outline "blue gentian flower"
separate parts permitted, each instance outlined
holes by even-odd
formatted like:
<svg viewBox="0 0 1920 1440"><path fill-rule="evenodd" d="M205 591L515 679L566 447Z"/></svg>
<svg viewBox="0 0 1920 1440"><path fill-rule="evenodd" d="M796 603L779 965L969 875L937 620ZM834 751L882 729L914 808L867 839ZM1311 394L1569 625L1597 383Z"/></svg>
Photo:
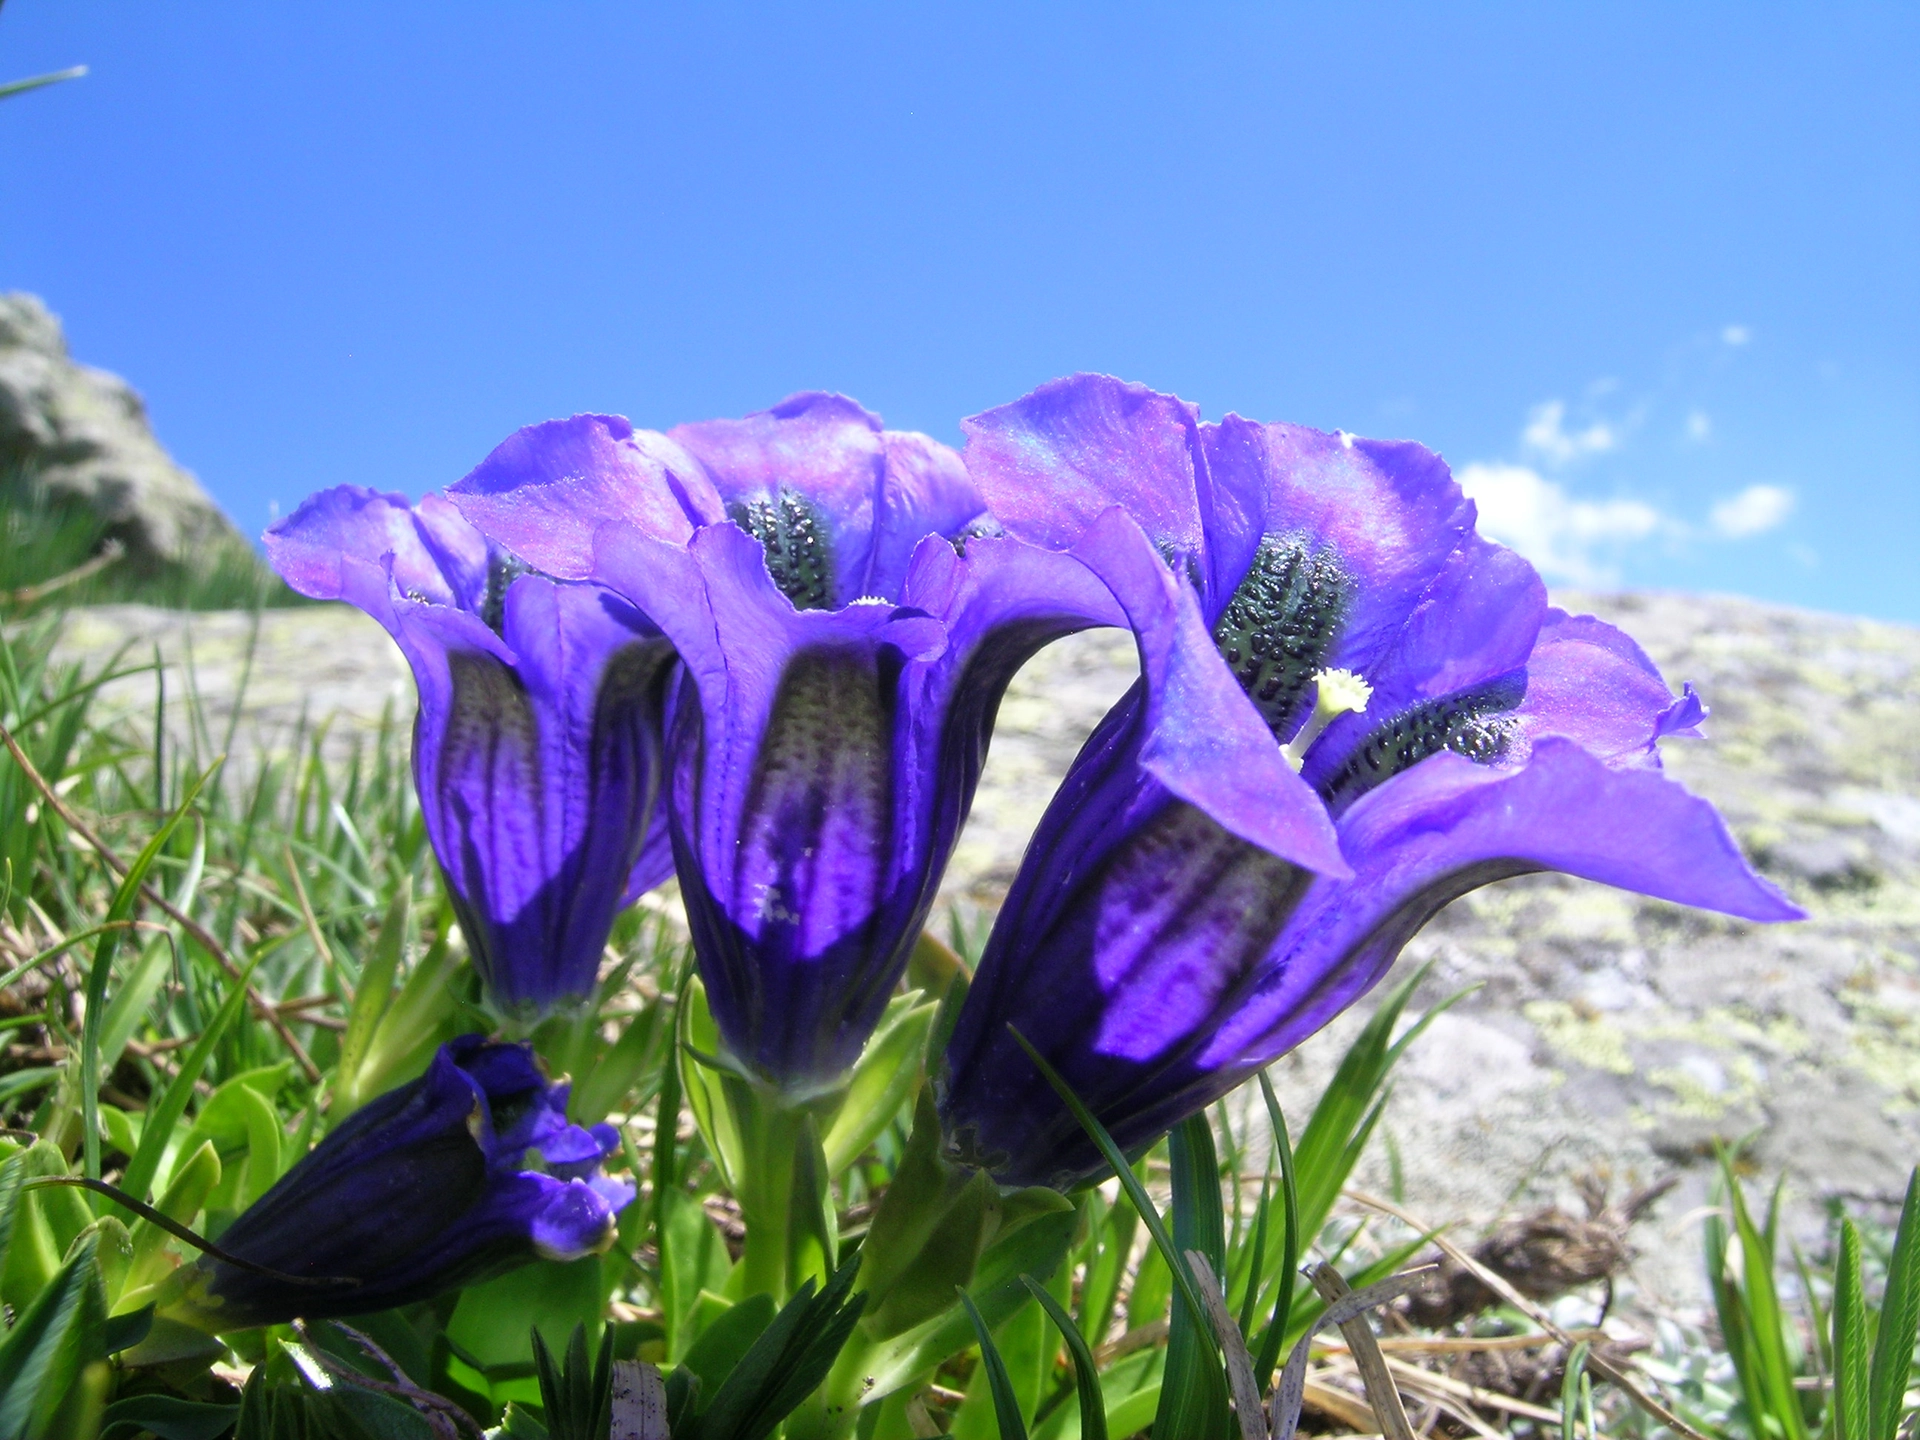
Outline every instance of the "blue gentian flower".
<svg viewBox="0 0 1920 1440"><path fill-rule="evenodd" d="M1273 765L1299 768L1287 804L1306 798L1337 837L1337 854L1316 858L1250 834L1243 816L1181 791L1150 761L1154 740L1137 689L1111 710L1079 755L1031 842L958 1021L937 1087L949 1153L1011 1184L1069 1187L1099 1170L1099 1157L1008 1032L1024 1034L1128 1149L1148 1142L1298 1044L1378 982L1410 936L1450 899L1502 877L1550 869L1759 921L1795 918L1799 912L1752 873L1713 808L1661 774L1657 741L1692 731L1705 712L1690 688L1676 700L1642 650L1614 627L1552 608L1531 565L1474 533L1475 513L1438 457L1419 447L1229 418L1205 425L1184 402L1103 377L1074 377L968 422L967 467L1009 533L1055 549L1078 546L1115 504L1136 517L1205 617L1185 664L1236 681L1223 723L1258 723Z"/></svg>
<svg viewBox="0 0 1920 1440"><path fill-rule="evenodd" d="M437 495L411 510L403 498L348 485L317 494L265 534L269 558L288 583L303 594L355 604L386 627L410 662L419 694L412 760L428 836L438 856L477 970L498 1009L539 1013L557 1002L590 995L615 913L672 872L664 821L649 825L661 779L661 713L673 650L631 605L603 588L536 575L484 537ZM518 434L488 458L487 473L554 461L548 447L567 438L542 428Z"/></svg>
<svg viewBox="0 0 1920 1440"><path fill-rule="evenodd" d="M440 1047L425 1075L378 1098L350 1115L217 1238L223 1251L285 1275L359 1283L298 1285L203 1255L183 1277L184 1298L167 1305L169 1316L217 1332L280 1322L366 1313L423 1300L539 1257L566 1261L605 1250L613 1241L615 1216L633 1197L633 1187L600 1174L601 1161L618 1149L618 1134L607 1124L585 1129L565 1121L568 1086L546 1082L526 1045L491 1043L474 1034Z"/></svg>
<svg viewBox="0 0 1920 1440"><path fill-rule="evenodd" d="M844 397L806 393L747 418L683 426L662 437L592 416L566 423L605 438L591 463L479 470L449 494L467 518L523 562L551 575L602 584L628 600L670 639L682 663L669 729L670 831L700 970L730 1060L793 1096L841 1081L877 1021L925 919L978 779L998 701L1014 671L1044 643L1091 624L1128 625L1140 639L1144 722L1174 785L1229 809L1248 783L1237 761L1270 744L1264 726L1206 719L1238 691L1215 660L1201 671L1189 659L1206 636L1198 608L1127 514L1104 514L1071 545L1035 545L1002 534L954 452L922 435L892 431ZM1250 811L1257 836L1275 839L1274 809ZM1338 855L1318 809L1326 854Z"/></svg>

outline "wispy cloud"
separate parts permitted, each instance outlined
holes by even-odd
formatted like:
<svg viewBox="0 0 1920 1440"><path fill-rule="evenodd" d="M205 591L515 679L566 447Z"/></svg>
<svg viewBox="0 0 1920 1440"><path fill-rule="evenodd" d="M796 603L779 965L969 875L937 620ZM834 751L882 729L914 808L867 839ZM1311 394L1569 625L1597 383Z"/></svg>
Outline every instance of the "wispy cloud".
<svg viewBox="0 0 1920 1440"><path fill-rule="evenodd" d="M1611 450L1618 444L1618 434L1602 420L1570 433L1565 427L1566 405L1558 399L1544 402L1532 408L1521 438L1524 446L1554 465L1564 465L1578 458Z"/></svg>
<svg viewBox="0 0 1920 1440"><path fill-rule="evenodd" d="M1725 325L1721 332L1722 342L1731 347L1740 347L1750 342L1752 338L1752 330L1748 325L1734 323Z"/></svg>
<svg viewBox="0 0 1920 1440"><path fill-rule="evenodd" d="M1704 525L1675 516L1631 496L1592 501L1571 495L1563 485L1522 464L1472 463L1455 472L1460 485L1479 510L1478 528L1483 534L1522 553L1550 582L1586 586L1614 585L1622 579L1620 564L1633 549L1656 539L1671 545L1694 540L1745 541L1777 528L1792 514L1797 502L1791 489L1759 483L1712 505Z"/></svg>
<svg viewBox="0 0 1920 1440"><path fill-rule="evenodd" d="M1715 504L1709 512L1709 524L1714 533L1728 539L1745 539L1778 527L1792 512L1796 503L1793 491L1777 485L1757 484Z"/></svg>
<svg viewBox="0 0 1920 1440"><path fill-rule="evenodd" d="M1631 498L1594 501L1573 498L1561 485L1522 465L1475 463L1456 472L1462 488L1478 507L1480 532L1526 555L1550 581L1580 585L1610 585L1620 579L1616 560L1624 548L1677 526L1652 505Z"/></svg>

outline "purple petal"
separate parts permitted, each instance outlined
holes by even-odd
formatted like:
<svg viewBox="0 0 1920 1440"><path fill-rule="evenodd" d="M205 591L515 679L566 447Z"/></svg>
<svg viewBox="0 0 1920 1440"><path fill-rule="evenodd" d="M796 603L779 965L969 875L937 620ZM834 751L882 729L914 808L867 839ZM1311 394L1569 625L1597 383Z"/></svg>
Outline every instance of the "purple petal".
<svg viewBox="0 0 1920 1440"><path fill-rule="evenodd" d="M1071 549L1110 508L1123 507L1152 540L1197 555L1205 543L1205 522L1196 481L1197 412L1181 400L1105 376L1079 375L1046 384L1018 401L961 422L967 438L965 460L996 518L1013 534L1050 549Z"/></svg>
<svg viewBox="0 0 1920 1440"><path fill-rule="evenodd" d="M1258 528L1267 535L1302 537L1310 548L1331 552L1351 583L1349 609L1323 667L1370 673L1457 548L1471 537L1474 512L1440 458L1415 443L1366 440L1285 424L1257 425L1230 416L1218 426L1202 427L1216 482L1235 466L1255 470L1266 479L1266 509Z"/></svg>
<svg viewBox="0 0 1920 1440"><path fill-rule="evenodd" d="M1271 734L1219 656L1192 591L1165 566L1138 525L1117 508L1100 517L1074 552L1109 588L1125 611L1139 645L1144 681L1144 737L1137 763L1173 794L1201 808L1231 832L1285 859L1333 875L1349 873L1330 820L1316 793L1289 768Z"/></svg>
<svg viewBox="0 0 1920 1440"><path fill-rule="evenodd" d="M558 1181L538 1176L543 1202L531 1219L530 1234L534 1250L545 1259L565 1262L605 1250L612 1237L615 1213L608 1199L583 1180Z"/></svg>
<svg viewBox="0 0 1920 1440"><path fill-rule="evenodd" d="M525 428L509 438L448 492L449 499L473 525L538 569L560 578L583 579L591 575L594 532L604 524L617 524L649 538L685 543L695 527L724 519L724 505L699 463L665 435L635 429L619 417L583 415Z"/></svg>
<svg viewBox="0 0 1920 1440"><path fill-rule="evenodd" d="M1673 736L1692 738L1705 738L1699 728L1712 713L1702 700L1691 682L1684 682L1682 694L1656 719L1653 735L1647 744L1651 749L1661 739Z"/></svg>
<svg viewBox="0 0 1920 1440"><path fill-rule="evenodd" d="M737 517L750 506L777 510L786 494L800 497L823 520L832 581L824 608L839 608L863 597L897 598L913 548L929 534L956 536L985 509L956 454L921 434L884 431L878 418L843 396L807 392L746 417L678 426L670 435L704 463L723 501Z"/></svg>

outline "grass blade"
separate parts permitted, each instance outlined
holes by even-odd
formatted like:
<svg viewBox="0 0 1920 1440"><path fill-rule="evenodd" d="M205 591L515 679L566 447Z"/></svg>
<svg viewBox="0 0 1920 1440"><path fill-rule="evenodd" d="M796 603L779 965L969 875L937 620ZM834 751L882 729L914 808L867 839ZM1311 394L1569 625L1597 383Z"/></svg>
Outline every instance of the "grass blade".
<svg viewBox="0 0 1920 1440"><path fill-rule="evenodd" d="M1831 1440L1869 1440L1870 1397L1868 1323L1862 1283L1862 1250L1859 1232L1850 1220L1843 1218L1833 1289L1831 1342L1834 1383L1829 1431Z"/></svg>
<svg viewBox="0 0 1920 1440"><path fill-rule="evenodd" d="M1084 1337L1067 1313L1047 1290L1030 1276L1022 1274L1021 1280L1060 1332L1073 1361L1079 1405L1081 1440L1108 1440L1104 1396L1094 1358Z"/></svg>
<svg viewBox="0 0 1920 1440"><path fill-rule="evenodd" d="M1214 1327L1210 1312L1197 1322L1177 1307L1171 1315L1163 1382L1152 1433L1177 1440L1226 1434L1229 1423L1227 1383L1214 1342ZM1200 1253L1213 1276L1223 1268L1224 1228L1218 1163L1211 1129L1203 1112L1181 1122L1169 1135L1172 1193L1172 1238L1180 1253L1174 1264L1177 1277L1190 1278L1205 1304L1204 1281L1190 1268L1189 1254Z"/></svg>
<svg viewBox="0 0 1920 1440"><path fill-rule="evenodd" d="M1095 1143L1129 1197L1160 1254L1169 1267L1193 1322L1204 1330L1208 1323L1206 1312L1186 1266L1167 1231L1158 1211L1112 1137L1061 1077L1018 1030L1009 1025L1009 1031Z"/></svg>
<svg viewBox="0 0 1920 1440"><path fill-rule="evenodd" d="M1889 1264L1869 1380L1869 1422L1864 1433L1870 1437L1893 1436L1900 1420L1900 1408L1910 1375L1920 1323L1920 1165L1911 1174Z"/></svg>
<svg viewBox="0 0 1920 1440"><path fill-rule="evenodd" d="M194 802L204 784L220 766L218 761L195 780L178 806L145 845L127 871L112 900L96 950L86 987L86 1007L82 1037L81 1093L82 1103L84 1172L91 1179L100 1178L100 1146L98 1100L101 1032L106 1018L106 991L112 963L124 929L115 923L129 920L146 874Z"/></svg>
<svg viewBox="0 0 1920 1440"><path fill-rule="evenodd" d="M194 1088L214 1050L247 1001L249 979L259 961L257 956L233 983L228 995L184 1060L177 1075L152 1108L143 1127L139 1145L120 1182L120 1187L140 1200L146 1200L167 1145L191 1098Z"/></svg>
<svg viewBox="0 0 1920 1440"><path fill-rule="evenodd" d="M1001 1440L1027 1440L1027 1430L1005 1364L975 1303L963 1287L956 1287L956 1292L965 1308L977 1336L992 1395Z"/></svg>
<svg viewBox="0 0 1920 1440"><path fill-rule="evenodd" d="M1294 1157L1284 1119L1270 1080L1263 1069L1258 1077L1272 1128L1273 1142L1280 1159L1284 1223L1282 1258L1272 1316L1255 1361L1255 1375L1264 1387L1273 1375L1291 1320L1292 1297L1299 1265L1301 1242L1300 1215Z"/></svg>

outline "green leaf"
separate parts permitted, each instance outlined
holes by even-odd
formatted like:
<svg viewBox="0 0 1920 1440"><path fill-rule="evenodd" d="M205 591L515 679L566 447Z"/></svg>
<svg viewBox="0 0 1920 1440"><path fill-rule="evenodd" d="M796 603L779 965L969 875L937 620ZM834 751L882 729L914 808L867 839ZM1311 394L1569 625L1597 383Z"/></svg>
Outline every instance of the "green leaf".
<svg viewBox="0 0 1920 1440"><path fill-rule="evenodd" d="M1255 1380L1266 1390L1277 1366L1279 1354L1292 1327L1292 1298L1299 1265L1302 1236L1295 1159L1282 1113L1268 1075L1262 1070L1258 1076L1271 1127L1273 1145L1280 1160L1284 1226L1281 1256L1272 1315L1254 1361Z"/></svg>
<svg viewBox="0 0 1920 1440"><path fill-rule="evenodd" d="M718 1293L725 1288L732 1265L723 1235L707 1215L698 1197L674 1188L659 1195L662 1217L660 1229L661 1305L668 1338L668 1359L679 1362L697 1337L691 1322L702 1290Z"/></svg>
<svg viewBox="0 0 1920 1440"><path fill-rule="evenodd" d="M1161 1255L1168 1266L1193 1322L1205 1333L1207 1314L1179 1253L1139 1179L1108 1132L1063 1079L1018 1030L1009 1026L1010 1032L1073 1115L1092 1138L1133 1203Z"/></svg>
<svg viewBox="0 0 1920 1440"><path fill-rule="evenodd" d="M894 1119L920 1083L928 1033L938 1007L933 1003L919 1003L919 992L910 992L893 1000L851 1074L846 1095L822 1141L828 1174L838 1176L854 1163Z"/></svg>
<svg viewBox="0 0 1920 1440"><path fill-rule="evenodd" d="M1920 1166L1910 1176L1890 1258L1870 1373L1869 1422L1865 1434L1871 1437L1893 1436L1900 1420L1900 1408L1910 1375L1920 1323Z"/></svg>
<svg viewBox="0 0 1920 1440"><path fill-rule="evenodd" d="M106 1303L96 1259L97 1232L84 1233L60 1269L0 1341L0 1436L43 1437L87 1365L100 1358Z"/></svg>
<svg viewBox="0 0 1920 1440"><path fill-rule="evenodd" d="M710 1059L720 1050L719 1031L708 1006L703 983L690 973L683 981L680 992L679 1028L677 1062L684 1099L728 1189L738 1195L747 1162L742 1139L725 1096L723 1075Z"/></svg>
<svg viewBox="0 0 1920 1440"><path fill-rule="evenodd" d="M246 1003L248 983L260 957L256 955L234 982L219 1009L182 1062L177 1076L149 1111L143 1127L138 1151L132 1156L119 1187L145 1201L169 1143L211 1055Z"/></svg>
<svg viewBox="0 0 1920 1440"><path fill-rule="evenodd" d="M194 781L180 804L159 827L129 867L110 903L86 983L86 1011L82 1034L81 1083L84 1175L95 1180L100 1177L100 1145L98 1110L101 1056L101 1033L107 1014L106 992L112 964L124 931L120 923L130 919L146 876L161 851L221 762L217 762Z"/></svg>
<svg viewBox="0 0 1920 1440"><path fill-rule="evenodd" d="M1429 1009L1395 1042L1391 1034L1412 996L1432 966L1422 966L1385 997L1344 1056L1300 1138L1297 1150L1297 1187L1302 1236L1318 1235L1381 1113L1378 1101L1385 1081L1404 1052L1438 1016L1477 987L1463 989Z"/></svg>
<svg viewBox="0 0 1920 1440"><path fill-rule="evenodd" d="M697 1420L690 1436L676 1432L675 1440L762 1440L826 1377L858 1318L865 1296L849 1296L859 1265L850 1259L817 1294L813 1280L808 1279L741 1358Z"/></svg>
<svg viewBox="0 0 1920 1440"><path fill-rule="evenodd" d="M1226 1378L1207 1318L1196 1319L1182 1306L1171 1313L1166 1364L1153 1434L1161 1440L1212 1440L1231 1431ZM1211 1129L1203 1112L1187 1118L1169 1134L1172 1190L1173 1241L1181 1258L1174 1265L1176 1276L1193 1281L1184 1257L1188 1250L1200 1251L1217 1275L1224 1270L1225 1228L1218 1161Z"/></svg>
<svg viewBox="0 0 1920 1440"><path fill-rule="evenodd" d="M661 1064L666 1017L663 1003L656 999L630 1020L614 1044L577 1078L569 1106L572 1120L585 1127L600 1122L630 1095L650 1069Z"/></svg>
<svg viewBox="0 0 1920 1440"><path fill-rule="evenodd" d="M147 1336L153 1327L155 1306L149 1304L128 1313L115 1315L105 1321L103 1350L109 1355L138 1346Z"/></svg>
<svg viewBox="0 0 1920 1440"><path fill-rule="evenodd" d="M221 1179L222 1167L212 1141L202 1141L175 1170L165 1191L155 1208L172 1220L190 1226ZM143 1218L132 1226L133 1256L119 1301L123 1302L141 1288L157 1283L172 1268L165 1257L166 1247L175 1239L167 1231Z"/></svg>
<svg viewBox="0 0 1920 1440"><path fill-rule="evenodd" d="M1022 1281L1059 1331L1069 1351L1074 1367L1079 1408L1081 1440L1107 1440L1105 1401L1096 1364L1086 1340L1065 1310L1044 1287L1027 1276L1022 1276Z"/></svg>
<svg viewBox="0 0 1920 1440"><path fill-rule="evenodd" d="M4 1274L15 1223L16 1214L21 1202L23 1182L26 1176L26 1151L16 1151L0 1160L0 1274Z"/></svg>
<svg viewBox="0 0 1920 1440"><path fill-rule="evenodd" d="M1096 1253L1089 1261L1081 1295L1079 1322L1085 1333L1098 1336L1106 1334L1110 1325L1139 1219L1129 1200L1121 1194L1110 1208L1094 1237ZM1089 1200L1098 1201L1098 1191L1089 1191Z"/></svg>
<svg viewBox="0 0 1920 1440"><path fill-rule="evenodd" d="M1788 1321L1780 1304L1774 1280L1774 1243L1780 1188L1773 1192L1768 1224L1764 1232L1754 1225L1729 1155L1722 1153L1721 1164L1742 1259L1739 1286L1727 1280L1728 1291L1738 1295L1751 1378L1743 1374L1743 1383L1749 1383L1762 1408L1755 1412L1772 1417L1789 1440L1805 1440L1806 1431L1800 1398L1794 1386L1795 1369L1789 1352Z"/></svg>
<svg viewBox="0 0 1920 1440"><path fill-rule="evenodd" d="M811 1114L802 1114L795 1130L791 1177L791 1193L787 1213L787 1293L792 1293L806 1277L823 1278L837 1268L837 1222L829 1180L827 1161Z"/></svg>
<svg viewBox="0 0 1920 1440"><path fill-rule="evenodd" d="M198 1403L161 1394L143 1394L118 1401L108 1407L102 1418L102 1440L127 1440L141 1432L150 1432L161 1440L218 1440L234 1426L239 1413L238 1406Z"/></svg>
<svg viewBox="0 0 1920 1440"><path fill-rule="evenodd" d="M392 999L394 982L402 955L412 900L411 876L403 876L391 897L375 943L362 968L340 1049L330 1120L337 1123L370 1097L361 1083L361 1074L374 1034Z"/></svg>
<svg viewBox="0 0 1920 1440"><path fill-rule="evenodd" d="M169 974L174 954L170 936L159 936L150 941L108 1005L100 1036L100 1063L103 1070L110 1073L141 1023L159 987ZM195 849L204 853L204 833Z"/></svg>
<svg viewBox="0 0 1920 1440"><path fill-rule="evenodd" d="M990 1387L1001 1440L1027 1440L1027 1429L1005 1365L986 1323L970 1295L963 1289L957 1289L958 1295L977 1337Z"/></svg>
<svg viewBox="0 0 1920 1440"><path fill-rule="evenodd" d="M554 1366L551 1354L537 1328L529 1331L549 1440L605 1440L611 1426L613 1333L610 1328L604 1331L596 1364L589 1365L585 1325L576 1325L570 1337L564 1369Z"/></svg>
<svg viewBox="0 0 1920 1440"><path fill-rule="evenodd" d="M776 1306L771 1296L763 1293L749 1297L735 1305L706 1328L688 1350L680 1364L700 1379L702 1394L713 1395L776 1317Z"/></svg>
<svg viewBox="0 0 1920 1440"><path fill-rule="evenodd" d="M1834 1383L1832 1403L1831 1440L1870 1440L1870 1364L1867 1311L1862 1285L1862 1249L1859 1233L1851 1220L1842 1217L1840 1243L1834 1279L1831 1324Z"/></svg>

